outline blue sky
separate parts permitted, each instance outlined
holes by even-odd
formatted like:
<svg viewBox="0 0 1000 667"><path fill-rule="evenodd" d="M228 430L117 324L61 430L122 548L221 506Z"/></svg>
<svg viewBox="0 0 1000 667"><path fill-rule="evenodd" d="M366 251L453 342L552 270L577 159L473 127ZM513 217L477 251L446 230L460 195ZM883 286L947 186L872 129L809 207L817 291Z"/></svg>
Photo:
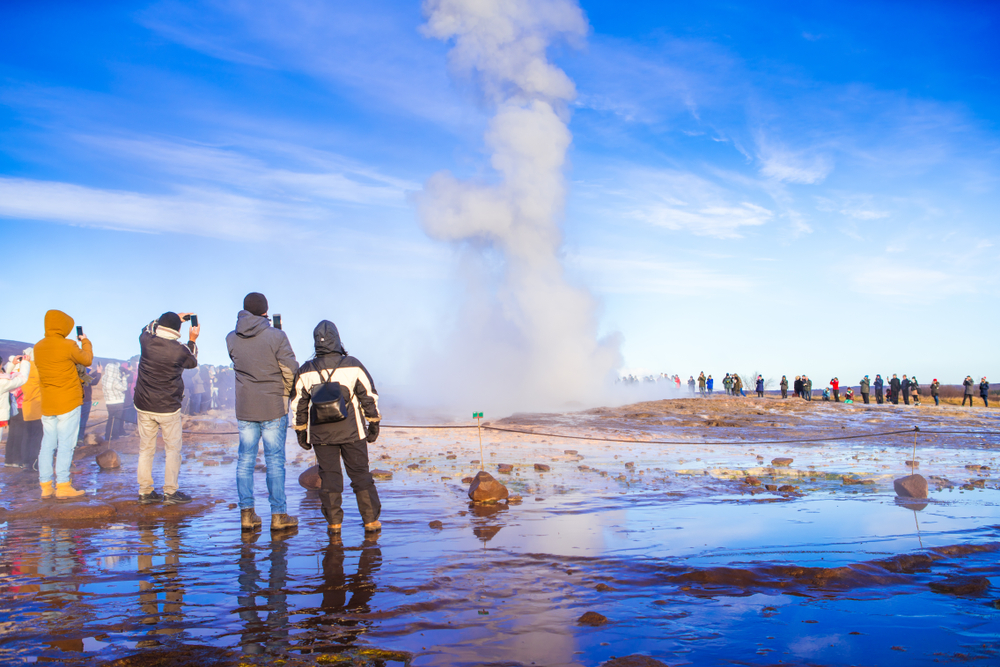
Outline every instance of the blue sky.
<svg viewBox="0 0 1000 667"><path fill-rule="evenodd" d="M553 43L548 56L575 82L561 256L571 281L596 295L601 334L621 333L624 368L721 376L728 370L857 380L863 373L915 373L924 381L1000 374L990 343L996 332L1000 244L999 9L986 3L584 3L580 3L590 25L586 39ZM6 260L0 281L6 306L0 338L37 340L45 309L63 308L85 327L100 355L130 356L142 325L166 309L200 312L203 361L226 362L224 339L247 291L262 291L282 316L299 359L311 355L311 329L322 317L337 321L348 348L388 383L404 380L426 352L446 339L464 292L460 251L425 234L414 204L429 176L446 168L461 178L494 180L483 138L493 110L474 79L448 66L449 44L422 35L420 2L232 2L8 3L0 27L0 227Z"/></svg>

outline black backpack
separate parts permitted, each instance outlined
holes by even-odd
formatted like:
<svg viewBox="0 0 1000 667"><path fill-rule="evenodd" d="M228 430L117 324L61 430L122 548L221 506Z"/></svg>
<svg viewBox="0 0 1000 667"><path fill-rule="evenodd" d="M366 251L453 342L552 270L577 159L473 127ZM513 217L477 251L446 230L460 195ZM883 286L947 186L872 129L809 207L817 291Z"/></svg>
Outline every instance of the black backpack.
<svg viewBox="0 0 1000 667"><path fill-rule="evenodd" d="M342 385L338 382L331 382L332 376L347 356L344 356L334 369L329 370L329 374L324 381L322 370L318 371L320 375L321 383L313 387L311 394L310 421L311 425L319 425L339 422L345 420L348 414L347 403L342 393Z"/></svg>

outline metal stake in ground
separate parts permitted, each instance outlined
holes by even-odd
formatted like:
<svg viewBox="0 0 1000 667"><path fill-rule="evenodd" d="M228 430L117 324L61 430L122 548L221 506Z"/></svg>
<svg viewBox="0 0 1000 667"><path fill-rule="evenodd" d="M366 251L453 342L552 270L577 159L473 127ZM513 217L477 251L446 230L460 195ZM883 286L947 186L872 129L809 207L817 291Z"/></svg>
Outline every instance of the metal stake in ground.
<svg viewBox="0 0 1000 667"><path fill-rule="evenodd" d="M485 469L485 462L483 446L482 441L481 420L483 417L483 412L474 412L473 418L477 419L477 427L479 436L479 440L481 452L481 460L480 458L481 470L484 471Z"/></svg>
<svg viewBox="0 0 1000 667"><path fill-rule="evenodd" d="M913 473L916 465L917 465L916 460L916 446L917 434L920 430L919 427L914 427L914 436L913 453L911 461L911 474Z"/></svg>

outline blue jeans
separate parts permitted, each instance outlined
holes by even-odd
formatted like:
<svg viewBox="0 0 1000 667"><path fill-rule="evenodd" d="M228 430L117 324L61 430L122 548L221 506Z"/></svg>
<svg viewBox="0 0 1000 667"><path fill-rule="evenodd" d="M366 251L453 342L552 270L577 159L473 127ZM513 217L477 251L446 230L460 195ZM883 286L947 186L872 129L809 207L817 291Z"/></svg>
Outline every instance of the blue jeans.
<svg viewBox="0 0 1000 667"><path fill-rule="evenodd" d="M239 448L237 468L237 486L239 498L239 506L241 510L254 508L254 469L260 441L263 439L265 464L267 468L266 478L272 514L286 514L285 479L285 444L287 428L287 415L275 420L260 422L238 420L239 440Z"/></svg>
<svg viewBox="0 0 1000 667"><path fill-rule="evenodd" d="M43 484L51 482L53 478L53 458L55 454L55 477L58 484L70 482L70 469L78 436L81 413L81 406L69 412L55 416L42 416L43 436L38 460L39 482Z"/></svg>

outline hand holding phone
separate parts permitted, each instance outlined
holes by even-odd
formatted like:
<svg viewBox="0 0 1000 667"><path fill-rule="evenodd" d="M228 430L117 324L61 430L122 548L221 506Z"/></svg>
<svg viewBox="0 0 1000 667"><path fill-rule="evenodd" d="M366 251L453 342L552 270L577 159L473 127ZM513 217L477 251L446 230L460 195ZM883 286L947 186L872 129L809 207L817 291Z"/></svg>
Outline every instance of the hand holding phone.
<svg viewBox="0 0 1000 667"><path fill-rule="evenodd" d="M197 314L191 314L190 317L190 322L192 327L197 327L199 326Z"/></svg>
<svg viewBox="0 0 1000 667"><path fill-rule="evenodd" d="M76 326L76 331L77 339L81 341L85 339L86 337L84 336L82 326L77 325L79 326Z"/></svg>

